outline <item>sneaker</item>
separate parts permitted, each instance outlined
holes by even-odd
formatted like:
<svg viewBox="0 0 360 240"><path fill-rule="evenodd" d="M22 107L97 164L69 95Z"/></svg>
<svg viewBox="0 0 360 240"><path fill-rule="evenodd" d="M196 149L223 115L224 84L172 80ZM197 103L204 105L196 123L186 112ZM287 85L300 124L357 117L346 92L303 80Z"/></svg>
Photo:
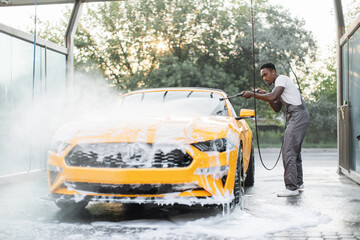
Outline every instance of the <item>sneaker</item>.
<svg viewBox="0 0 360 240"><path fill-rule="evenodd" d="M304 189L304 184L303 184L301 185L300 185L298 189L299 191L303 191Z"/></svg>
<svg viewBox="0 0 360 240"><path fill-rule="evenodd" d="M278 193L277 196L280 197L286 197L295 196L299 195L299 190L292 190L287 189L283 190L284 191Z"/></svg>

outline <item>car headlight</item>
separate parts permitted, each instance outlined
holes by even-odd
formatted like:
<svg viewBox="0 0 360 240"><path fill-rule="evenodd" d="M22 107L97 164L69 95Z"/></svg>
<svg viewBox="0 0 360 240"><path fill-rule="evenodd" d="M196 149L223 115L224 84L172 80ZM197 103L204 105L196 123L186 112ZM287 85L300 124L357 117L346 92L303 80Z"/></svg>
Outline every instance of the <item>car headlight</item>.
<svg viewBox="0 0 360 240"><path fill-rule="evenodd" d="M49 151L58 154L56 155L61 155L63 152L70 144L66 142L58 141L53 141L51 145Z"/></svg>
<svg viewBox="0 0 360 240"><path fill-rule="evenodd" d="M226 151L234 148L234 144L226 138L220 138L222 139L217 139L208 141L200 142L192 144L193 146L201 151L206 152L216 151L219 152L224 152Z"/></svg>

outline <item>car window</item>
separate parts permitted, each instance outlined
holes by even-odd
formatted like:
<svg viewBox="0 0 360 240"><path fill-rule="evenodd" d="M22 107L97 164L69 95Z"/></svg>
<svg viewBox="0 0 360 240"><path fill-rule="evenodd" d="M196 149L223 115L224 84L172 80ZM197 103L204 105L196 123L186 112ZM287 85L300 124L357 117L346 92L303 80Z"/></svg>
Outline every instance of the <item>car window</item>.
<svg viewBox="0 0 360 240"><path fill-rule="evenodd" d="M122 104L126 104L129 103L133 104L137 103L141 103L141 102L143 95L142 93L138 93L134 94L131 94L127 96L122 98L123 99Z"/></svg>
<svg viewBox="0 0 360 240"><path fill-rule="evenodd" d="M231 101L229 105L230 109L230 113L231 112L233 117L237 117L236 111L234 109L231 103Z"/></svg>
<svg viewBox="0 0 360 240"><path fill-rule="evenodd" d="M193 91L168 91L165 96L165 101L169 101L179 99L184 99L188 97L188 96L192 94Z"/></svg>
<svg viewBox="0 0 360 240"><path fill-rule="evenodd" d="M167 92L163 92L164 91L160 92L145 92L143 95L142 101L145 102L163 102L164 100L164 94Z"/></svg>
<svg viewBox="0 0 360 240"><path fill-rule="evenodd" d="M138 104L140 103L149 110L153 111L154 114L158 111L162 111L164 113L174 114L178 115L179 114L183 115L190 114L207 115L230 116L225 101L220 101L219 98L223 98L221 94L207 91L195 91L187 90L185 91L165 91L151 92L135 93L124 97L123 104ZM159 104L153 104L155 103L161 103Z"/></svg>

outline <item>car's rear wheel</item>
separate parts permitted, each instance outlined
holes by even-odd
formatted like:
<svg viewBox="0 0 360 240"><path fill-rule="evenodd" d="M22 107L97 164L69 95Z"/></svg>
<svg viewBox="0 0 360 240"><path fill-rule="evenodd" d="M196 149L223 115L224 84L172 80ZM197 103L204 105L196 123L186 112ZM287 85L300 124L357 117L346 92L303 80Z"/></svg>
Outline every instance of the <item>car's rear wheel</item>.
<svg viewBox="0 0 360 240"><path fill-rule="evenodd" d="M249 164L249 165L248 169L246 173L245 185L246 187L255 185L254 184L255 178L255 169L254 152L254 148L252 144L250 159Z"/></svg>
<svg viewBox="0 0 360 240"><path fill-rule="evenodd" d="M59 199L55 200L55 202L56 206L63 210L81 210L85 208L88 205L89 201L85 200L84 200L77 202L75 200L71 199Z"/></svg>

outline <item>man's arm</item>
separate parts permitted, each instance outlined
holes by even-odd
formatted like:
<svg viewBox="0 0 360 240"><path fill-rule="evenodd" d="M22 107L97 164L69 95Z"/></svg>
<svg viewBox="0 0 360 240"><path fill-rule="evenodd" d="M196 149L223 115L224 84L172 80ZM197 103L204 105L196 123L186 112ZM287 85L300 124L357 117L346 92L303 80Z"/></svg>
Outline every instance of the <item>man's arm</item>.
<svg viewBox="0 0 360 240"><path fill-rule="evenodd" d="M263 90L258 92L259 93L255 93L251 91L246 91L242 92L244 93L243 97L247 99L253 97L260 100L264 101L269 102L269 103L271 107L275 112L279 112L281 110L282 106L282 104L280 100L280 97L284 90L284 87L280 86L276 86L273 91L269 93L267 93L264 91Z"/></svg>
<svg viewBox="0 0 360 240"><path fill-rule="evenodd" d="M253 97L260 100L268 102L273 101L275 101L279 99L284 90L284 87L280 86L276 86L273 91L269 93L256 93L252 91L245 91L241 92L244 93L243 97L247 99Z"/></svg>
<svg viewBox="0 0 360 240"><path fill-rule="evenodd" d="M271 108L276 112L277 112L281 111L282 107L282 101L281 103L280 99L279 99L275 101L270 101L268 102Z"/></svg>

